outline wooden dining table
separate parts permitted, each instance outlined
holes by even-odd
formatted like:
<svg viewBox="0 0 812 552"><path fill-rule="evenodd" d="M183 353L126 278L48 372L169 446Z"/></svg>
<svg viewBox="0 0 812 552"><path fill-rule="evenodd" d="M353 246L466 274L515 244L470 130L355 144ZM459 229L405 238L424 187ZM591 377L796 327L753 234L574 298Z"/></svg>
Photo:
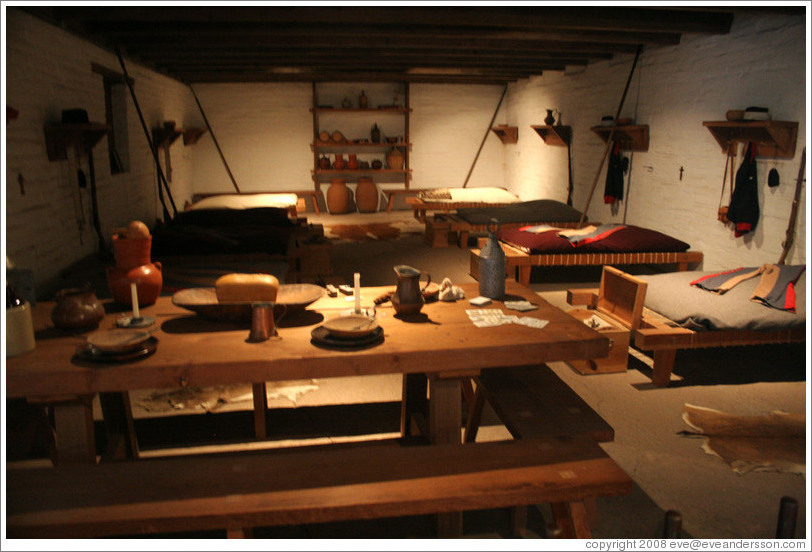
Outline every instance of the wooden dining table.
<svg viewBox="0 0 812 552"><path fill-rule="evenodd" d="M77 332L55 328L49 317L54 303L40 302L33 309L36 345L33 351L6 360L6 396L49 405L53 414L58 463L96 462L92 400L99 394L105 423L118 428L126 437L123 445L131 456L138 456L131 419L121 418L128 409L128 392L140 389L200 388L210 386L252 383L255 391L255 423L258 435L265 431L264 382L402 373L404 381L401 428L404 437L419 432L435 443L458 443L461 439L463 385L485 368L531 365L547 362L602 357L609 353L609 340L516 282L507 281L505 300L527 300L538 308L522 312L506 309L504 301L496 300L483 307L473 307L468 300L478 295L477 284L462 284L465 300L427 302L418 314L397 315L389 301L377 306L376 319L383 331L383 342L365 347L331 347L314 344L311 333L324 322L353 308L354 302L347 296L330 297L326 294L301 311L286 313L278 322L278 335L260 343L249 342L250 325L223 320L212 320L174 304L171 297L159 297L155 304L141 308L141 315L156 319L150 330L157 341L153 354L125 362L101 363L82 359L77 353L93 331L116 329L116 320L124 314L114 303L105 303L108 312L97 329ZM477 328L466 311L477 308L497 309L503 314L547 320L543 329L515 323ZM361 287L361 305L367 308L395 287Z"/></svg>

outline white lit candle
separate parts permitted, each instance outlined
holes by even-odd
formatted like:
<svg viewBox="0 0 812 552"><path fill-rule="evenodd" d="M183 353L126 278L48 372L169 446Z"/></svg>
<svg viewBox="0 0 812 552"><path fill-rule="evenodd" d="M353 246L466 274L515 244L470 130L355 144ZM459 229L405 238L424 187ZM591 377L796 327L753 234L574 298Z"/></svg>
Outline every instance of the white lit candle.
<svg viewBox="0 0 812 552"><path fill-rule="evenodd" d="M131 294L133 317L131 317L135 320L140 319L139 305L138 302L137 287L135 282L131 282Z"/></svg>
<svg viewBox="0 0 812 552"><path fill-rule="evenodd" d="M361 313L361 307L360 284L360 273L354 273L354 289L355 311L356 315Z"/></svg>

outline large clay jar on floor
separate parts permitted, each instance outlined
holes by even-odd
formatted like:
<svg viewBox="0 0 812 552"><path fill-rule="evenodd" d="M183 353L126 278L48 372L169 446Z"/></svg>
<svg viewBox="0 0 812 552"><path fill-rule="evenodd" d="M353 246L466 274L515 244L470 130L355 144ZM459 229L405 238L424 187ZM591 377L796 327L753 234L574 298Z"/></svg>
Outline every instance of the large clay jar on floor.
<svg viewBox="0 0 812 552"><path fill-rule="evenodd" d="M151 262L150 257L152 237L136 238L125 238L115 234L113 238L113 248L116 266L107 268L108 284L115 302L132 307L131 283L136 283L137 295L139 306L146 306L155 303L162 289L162 268L160 262Z"/></svg>
<svg viewBox="0 0 812 552"><path fill-rule="evenodd" d="M336 178L331 180L331 184L327 190L326 199L329 213L334 214L343 214L350 211L350 192L345 179Z"/></svg>
<svg viewBox="0 0 812 552"><path fill-rule="evenodd" d="M355 194L355 199L358 211L363 213L376 212L378 208L379 200L378 190L372 178L370 177L359 177Z"/></svg>

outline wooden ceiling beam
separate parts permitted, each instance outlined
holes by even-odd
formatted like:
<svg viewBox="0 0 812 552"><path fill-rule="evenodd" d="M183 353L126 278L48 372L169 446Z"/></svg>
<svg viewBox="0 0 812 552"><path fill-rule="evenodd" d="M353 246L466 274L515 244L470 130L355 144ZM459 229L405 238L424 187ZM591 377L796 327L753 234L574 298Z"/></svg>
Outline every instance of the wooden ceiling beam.
<svg viewBox="0 0 812 552"><path fill-rule="evenodd" d="M175 76L182 82L191 83L273 82L410 82L448 84L504 84L534 75L542 75L538 72L516 74L512 73L504 74L428 74L396 72L370 71L353 73L339 72L270 73L262 71L254 71L236 72L230 71L204 71L189 73L180 73Z"/></svg>
<svg viewBox="0 0 812 552"><path fill-rule="evenodd" d="M167 21L179 23L218 22L245 23L249 22L288 23L308 22L340 25L367 24L436 25L455 27L479 26L523 29L546 26L572 29L644 31L665 30L672 32L728 33L734 16L728 12L701 10L636 7L581 7L559 6L458 7L450 6L431 7L309 6L300 7L260 6L201 6L190 7L168 6L107 6L99 7L58 7L50 8L53 17L78 26L90 21L95 23L120 21L134 24Z"/></svg>
<svg viewBox="0 0 812 552"><path fill-rule="evenodd" d="M521 47L522 43L556 44L561 43L586 43L634 50L636 44L674 45L679 43L680 34L676 32L606 31L564 30L553 26L531 30L511 30L488 28L453 28L437 26L421 27L394 25L355 25L344 27L320 24L292 24L272 25L259 23L241 24L220 23L188 24L179 28L176 23L156 22L147 27L119 24L90 25L86 32L114 44L135 41L140 44L188 42L218 40L241 43L249 41L267 44L281 43L292 46L341 40L355 41L361 44L379 43L394 45L403 42L408 44L416 40L438 42L438 47L475 40L492 47Z"/></svg>

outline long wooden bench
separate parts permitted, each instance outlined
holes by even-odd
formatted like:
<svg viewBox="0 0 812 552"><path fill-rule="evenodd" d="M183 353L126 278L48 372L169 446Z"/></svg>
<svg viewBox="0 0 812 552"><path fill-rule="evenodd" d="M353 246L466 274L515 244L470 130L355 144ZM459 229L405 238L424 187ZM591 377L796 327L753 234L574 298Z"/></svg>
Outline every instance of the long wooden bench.
<svg viewBox="0 0 812 552"><path fill-rule="evenodd" d="M489 403L501 421L516 440L550 440L583 439L597 443L614 441L614 429L601 417L545 364L535 366L504 368L483 370L476 380L476 389L470 402L464 440L468 442L475 442L485 402ZM567 504L551 503L557 529L563 538L591 538L590 522L596 496L582 502ZM527 508L521 507L514 510L514 532L521 533L527 518Z"/></svg>
<svg viewBox="0 0 812 552"><path fill-rule="evenodd" d="M38 469L7 468L7 531L9 538L84 538L221 529L230 537L251 536L251 528L260 527L453 512L553 502L571 525L581 521L568 513L581 511L585 499L631 493L631 479L589 438L565 440L533 439L458 445L401 446L395 441L212 455L197 455L91 465L72 465Z"/></svg>

